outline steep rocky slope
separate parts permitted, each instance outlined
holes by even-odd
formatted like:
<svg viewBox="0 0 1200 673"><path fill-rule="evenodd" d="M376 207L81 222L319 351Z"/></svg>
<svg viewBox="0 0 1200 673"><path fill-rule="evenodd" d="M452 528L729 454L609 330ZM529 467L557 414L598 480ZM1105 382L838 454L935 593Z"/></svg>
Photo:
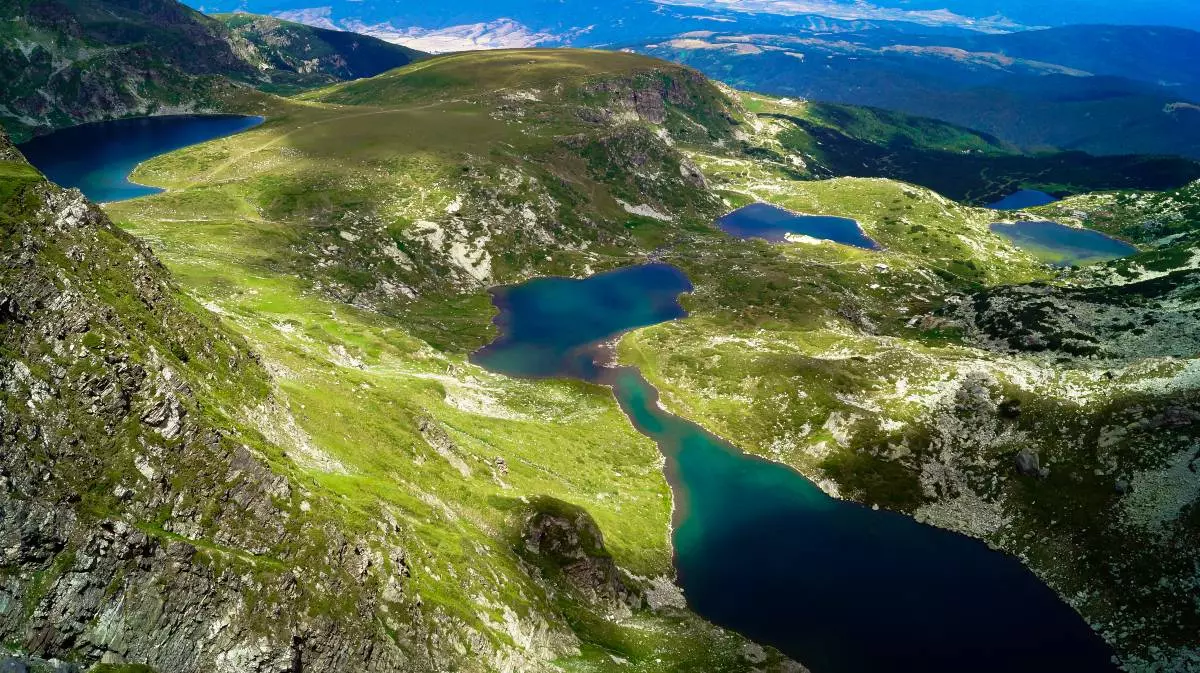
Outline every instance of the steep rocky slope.
<svg viewBox="0 0 1200 673"><path fill-rule="evenodd" d="M31 133L106 118L172 112L212 110L238 84L281 90L317 86L344 79L369 76L410 62L421 54L374 38L300 26L265 18L226 17L225 23L205 16L173 0L141 0L132 3L113 0L20 0L0 6L0 79L6 83L0 98L0 123L19 140Z"/></svg>
<svg viewBox="0 0 1200 673"><path fill-rule="evenodd" d="M270 465L279 452L231 416L238 406L268 402L268 375L240 339L225 331L177 289L155 257L74 191L64 191L42 180L6 143L0 221L4 227L2 297L3 440L0 539L4 540L0 625L3 641L40 654L82 661L133 659L167 670L285 670L369 667L373 662L430 661L432 653L422 646L406 653L373 624L381 589L392 586L389 602L405 613L414 599L403 591L404 549L393 532L346 531L321 514L304 515L305 490Z"/></svg>

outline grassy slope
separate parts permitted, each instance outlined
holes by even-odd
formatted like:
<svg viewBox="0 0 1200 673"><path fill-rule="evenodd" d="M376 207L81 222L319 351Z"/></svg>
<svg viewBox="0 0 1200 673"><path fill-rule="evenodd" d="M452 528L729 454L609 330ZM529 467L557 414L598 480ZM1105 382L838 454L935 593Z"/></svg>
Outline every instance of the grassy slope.
<svg viewBox="0 0 1200 673"><path fill-rule="evenodd" d="M496 242L488 278L512 279L537 271L580 271L589 264L610 264L621 248L656 241L654 221L640 222L620 208L594 169L581 160L549 175L539 157L566 155L555 134L622 138L605 125L590 124L562 111L598 95L570 89L571 82L661 79L645 59L574 52L524 54L518 69L501 54L461 56L426 62L362 83L336 86L295 101L247 98L242 109L266 112L271 120L252 131L152 160L138 170L136 180L170 188L165 194L109 206L112 216L157 249L182 285L252 343L278 382L277 396L296 424L288 452L313 488L344 500L349 515L383 505L399 517L413 547L413 583L429 610L442 611L503 643L530 636L504 627L506 612L568 620L585 643L580 654L560 661L567 670L608 670L620 656L635 670L742 670L742 641L681 612L639 612L628 618L605 619L568 593L558 616L542 602L542 588L518 565L513 534L524 513L523 498L546 494L583 506L597 519L616 562L639 577L670 576L669 497L655 446L631 429L607 391L572 383L527 383L494 376L468 363L462 351L488 337L491 312L480 280L463 270L477 269L453 244L472 240L453 228L475 214ZM498 67L523 91L568 81L565 97L538 107L538 118L498 118L494 107L458 99L494 76ZM530 227L549 227L569 198L576 211L575 230L557 232L563 259L547 259L545 238L525 242ZM380 277L422 293L414 302L372 294ZM497 195L472 192L481 174L514 191ZM433 449L419 427L440 427L453 445ZM666 147L649 147L678 176L678 164ZM429 221L441 222L442 240L421 234ZM435 86L449 100L429 100L428 91L404 91ZM681 187L665 184L658 198L677 198ZM508 203L532 206L533 219ZM327 458L312 457L309 444Z"/></svg>

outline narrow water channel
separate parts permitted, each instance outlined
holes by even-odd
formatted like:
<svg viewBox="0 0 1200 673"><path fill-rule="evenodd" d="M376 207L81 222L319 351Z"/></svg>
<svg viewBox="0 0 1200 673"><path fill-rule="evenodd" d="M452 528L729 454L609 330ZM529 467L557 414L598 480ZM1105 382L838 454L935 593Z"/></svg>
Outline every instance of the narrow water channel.
<svg viewBox="0 0 1200 673"><path fill-rule="evenodd" d="M692 609L712 621L782 650L817 673L876 673L882 671L1052 673L1114 670L1109 649L1073 610L1014 558L992 550L979 541L919 523L905 516L831 498L790 467L751 456L659 406L656 391L631 367L602 367L595 362L599 344L629 329L684 317L678 296L692 288L683 273L665 264L627 267L585 279L544 278L493 290L501 335L472 359L486 368L518 377L573 377L609 386L636 428L659 443L676 503L673 537L678 578Z"/></svg>

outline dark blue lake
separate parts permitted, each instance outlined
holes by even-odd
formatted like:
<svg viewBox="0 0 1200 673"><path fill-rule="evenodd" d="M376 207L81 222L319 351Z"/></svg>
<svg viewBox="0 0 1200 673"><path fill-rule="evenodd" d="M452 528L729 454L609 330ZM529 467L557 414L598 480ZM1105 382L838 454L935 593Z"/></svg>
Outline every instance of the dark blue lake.
<svg viewBox="0 0 1200 673"><path fill-rule="evenodd" d="M555 277L535 279L519 285L493 288L493 301L500 311L495 320L501 336L476 353L473 359L488 369L518 377L567 377L593 380L600 374L595 362L597 343L630 329L672 320L687 315L678 302L678 295L692 290L692 284L680 270L666 264L647 264L596 275L583 280Z"/></svg>
<svg viewBox="0 0 1200 673"><path fill-rule="evenodd" d="M920 524L908 517L831 498L791 468L752 456L658 406L656 392L634 368L597 366L598 344L628 329L684 316L677 297L692 287L684 275L672 267L656 264L619 269L582 280L544 279L493 290L502 336L472 358L483 367L515 376L582 378L609 386L636 428L659 443L676 501L673 539L678 576L691 608L709 620L781 649L817 673L874 673L893 671L964 673L1047 673L1113 671L1108 647L1077 614L1015 559L970 538Z"/></svg>
<svg viewBox="0 0 1200 673"><path fill-rule="evenodd" d="M1051 264L1060 266L1081 265L1111 260L1135 254L1138 250L1135 246L1093 230L1071 227L1048 221L997 223L990 226L992 231L1008 239L1016 246Z"/></svg>
<svg viewBox="0 0 1200 673"><path fill-rule="evenodd" d="M158 193L160 189L128 182L128 177L139 163L170 151L233 134L261 124L264 118L235 115L178 115L174 116L144 117L85 124L60 130L31 140L19 146L26 158L52 181L62 186L79 188L89 199L98 202L112 202Z"/></svg>
<svg viewBox="0 0 1200 673"><path fill-rule="evenodd" d="M786 242L788 234L807 236L867 249L878 249L878 245L864 233L856 221L848 218L813 215L799 215L773 205L764 203L754 203L738 209L718 219L716 224L727 233L741 239L758 238L771 242Z"/></svg>
<svg viewBox="0 0 1200 673"><path fill-rule="evenodd" d="M986 206L996 210L1017 210L1051 204L1058 201L1059 199L1047 193L1036 190L1022 189Z"/></svg>

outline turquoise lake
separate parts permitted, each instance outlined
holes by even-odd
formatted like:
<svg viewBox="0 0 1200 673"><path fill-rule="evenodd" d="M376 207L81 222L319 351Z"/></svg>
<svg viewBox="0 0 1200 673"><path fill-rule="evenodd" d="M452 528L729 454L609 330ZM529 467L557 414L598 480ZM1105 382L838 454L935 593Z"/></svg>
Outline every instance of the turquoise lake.
<svg viewBox="0 0 1200 673"><path fill-rule="evenodd" d="M959 673L1047 673L1113 671L1108 647L1073 611L1014 558L992 550L977 540L917 523L908 517L833 499L789 467L748 455L697 426L660 408L656 392L634 368L599 366L600 343L632 328L685 316L677 298L692 287L682 272L664 264L628 267L581 280L549 278L493 289L501 336L471 359L489 369L516 376L578 378L610 386L634 426L660 445L676 503L673 537L678 578L692 609L715 623L781 649L817 673L908 671Z"/></svg>
<svg viewBox="0 0 1200 673"><path fill-rule="evenodd" d="M998 223L991 225L992 231L1006 238L1018 247L1049 263L1060 266L1081 265L1106 261L1128 256L1138 252L1137 247L1096 231L1072 227L1049 221L1034 221L1030 222Z"/></svg>
<svg viewBox="0 0 1200 673"><path fill-rule="evenodd" d="M986 206L995 210L1017 210L1051 204L1058 201L1057 197L1042 191L1026 189L1022 189Z"/></svg>
<svg viewBox="0 0 1200 673"><path fill-rule="evenodd" d="M18 147L29 161L52 181L62 186L79 188L89 199L98 202L112 202L158 193L160 189L129 182L128 177L140 162L174 150L237 133L261 124L264 118L233 115L176 115L136 118L85 124L60 130L24 143Z"/></svg>
<svg viewBox="0 0 1200 673"><path fill-rule="evenodd" d="M878 245L864 233L856 221L848 218L816 215L799 215L767 203L754 203L738 209L718 219L717 224L720 229L733 236L744 239L757 238L776 243L785 242L788 234L807 236L867 249L877 249Z"/></svg>

